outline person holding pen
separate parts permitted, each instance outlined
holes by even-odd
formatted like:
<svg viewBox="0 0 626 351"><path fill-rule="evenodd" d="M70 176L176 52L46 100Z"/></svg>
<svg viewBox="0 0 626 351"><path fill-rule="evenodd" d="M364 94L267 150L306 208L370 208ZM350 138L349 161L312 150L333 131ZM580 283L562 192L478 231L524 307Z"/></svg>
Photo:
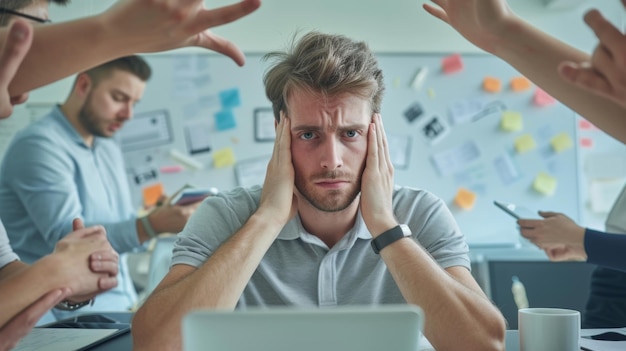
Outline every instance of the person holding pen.
<svg viewBox="0 0 626 351"><path fill-rule="evenodd" d="M616 139L626 143L626 35L608 21L596 10L587 11L584 20L600 40L593 52L588 54L569 45L534 27L515 14L504 0L432 0L433 5L424 3L423 8L435 17L447 23L476 46L504 60L560 101ZM626 327L626 255L626 188L624 188L614 204L606 221L606 233L579 226L563 214L546 211L539 211L544 220L518 220L522 235L544 250L551 260L585 260L598 265L592 276L591 291L583 324L585 328ZM625 7L626 0L620 0Z"/></svg>

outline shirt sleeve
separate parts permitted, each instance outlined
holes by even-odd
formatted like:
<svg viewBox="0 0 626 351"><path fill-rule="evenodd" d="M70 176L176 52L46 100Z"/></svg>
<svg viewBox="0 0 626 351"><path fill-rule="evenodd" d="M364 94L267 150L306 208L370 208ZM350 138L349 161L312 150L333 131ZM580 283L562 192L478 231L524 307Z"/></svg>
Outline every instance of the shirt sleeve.
<svg viewBox="0 0 626 351"><path fill-rule="evenodd" d="M43 137L24 138L11 149L19 150L19 158L14 155L6 155L10 159L5 161L5 169L9 172L8 177L10 186L15 192L28 213L28 217L37 230L52 247L67 234L71 232L73 219L78 218L84 219L82 215L83 211L80 195L74 180L76 166L71 157L58 150L53 141ZM136 218L114 223L84 223L86 227L97 224L104 226L112 246L117 252L128 252L139 245L136 228Z"/></svg>
<svg viewBox="0 0 626 351"><path fill-rule="evenodd" d="M601 266L618 270L626 271L626 258L623 256L626 251L626 235L601 232L586 228L585 230L584 245L587 255L587 262Z"/></svg>
<svg viewBox="0 0 626 351"><path fill-rule="evenodd" d="M4 227L0 221L0 270L9 263L19 259L12 249Z"/></svg>

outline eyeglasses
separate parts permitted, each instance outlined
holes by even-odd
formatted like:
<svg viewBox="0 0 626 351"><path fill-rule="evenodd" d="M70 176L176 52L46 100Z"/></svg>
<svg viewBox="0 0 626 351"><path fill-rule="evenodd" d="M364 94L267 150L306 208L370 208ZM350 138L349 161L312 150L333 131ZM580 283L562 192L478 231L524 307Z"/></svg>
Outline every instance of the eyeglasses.
<svg viewBox="0 0 626 351"><path fill-rule="evenodd" d="M39 23L50 23L51 21L50 19L46 19L30 15L16 11L9 9L0 7L0 13L4 13L8 14L22 17Z"/></svg>

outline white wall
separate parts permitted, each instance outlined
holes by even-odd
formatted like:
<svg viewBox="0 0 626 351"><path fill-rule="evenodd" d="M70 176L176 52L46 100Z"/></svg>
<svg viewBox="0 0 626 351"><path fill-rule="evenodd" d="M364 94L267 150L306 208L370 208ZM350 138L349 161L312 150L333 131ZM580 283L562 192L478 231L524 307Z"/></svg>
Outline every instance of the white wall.
<svg viewBox="0 0 626 351"><path fill-rule="evenodd" d="M427 14L420 6L427 1L418 0L262 0L262 5L256 12L236 22L216 28L215 32L235 42L243 51L258 52L282 49L297 30L304 31L314 29L326 32L339 33L368 42L375 52L475 52L480 51L443 23ZM592 33L582 21L583 12L592 7L596 7L614 23L620 23L625 12L619 0L586 1L579 5L557 10L547 8L544 0L509 0L513 10L540 28L579 48L589 51L595 46L596 40ZM116 2L111 0L76 0L66 7L51 5L50 16L56 22L101 12ZM71 78L33 92L29 102L58 102L64 99L71 86ZM207 7L215 7L233 4L233 0L205 1ZM560 2L576 4L581 0L561 0Z"/></svg>

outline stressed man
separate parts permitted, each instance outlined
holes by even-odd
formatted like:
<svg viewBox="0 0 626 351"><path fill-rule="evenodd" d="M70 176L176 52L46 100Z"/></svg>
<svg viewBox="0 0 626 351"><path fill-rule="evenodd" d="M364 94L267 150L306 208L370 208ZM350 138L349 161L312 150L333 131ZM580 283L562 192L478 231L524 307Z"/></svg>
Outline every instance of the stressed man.
<svg viewBox="0 0 626 351"><path fill-rule="evenodd" d="M265 88L276 118L276 140L263 187L239 188L205 200L180 235L175 247L171 270L134 317L133 334L136 350L181 349L180 322L185 314L197 308L235 309L256 306L310 306L367 305L409 303L421 306L426 316L425 335L437 350L503 350L506 323L471 276L467 245L452 216L443 202L427 191L393 185L393 170L380 112L383 90L383 75L373 54L365 44L340 36L313 32L302 37L289 51L269 54L276 61L264 77Z"/></svg>

